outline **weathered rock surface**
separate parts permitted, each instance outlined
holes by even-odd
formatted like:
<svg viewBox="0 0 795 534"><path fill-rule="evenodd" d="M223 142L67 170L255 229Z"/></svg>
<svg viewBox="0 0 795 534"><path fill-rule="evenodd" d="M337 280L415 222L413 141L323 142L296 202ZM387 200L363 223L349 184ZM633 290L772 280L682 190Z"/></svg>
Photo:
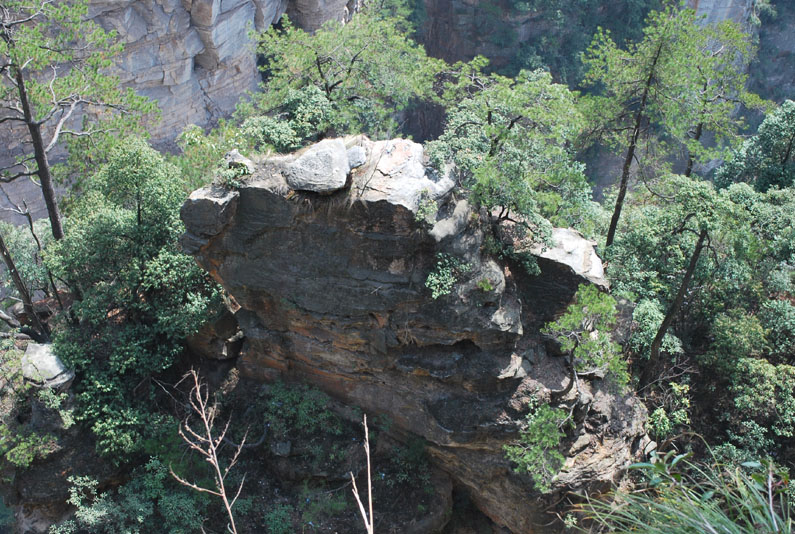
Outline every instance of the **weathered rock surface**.
<svg viewBox="0 0 795 534"><path fill-rule="evenodd" d="M52 346L48 344L28 343L26 350L21 360L22 370L22 374L25 379L40 387L59 388L69 383L74 377L74 371L68 369L58 357L52 352Z"/></svg>
<svg viewBox="0 0 795 534"><path fill-rule="evenodd" d="M195 192L183 208L187 248L242 307L235 313L246 338L237 366L244 375L266 381L278 376L310 382L345 403L361 406L369 415L388 414L396 431L412 433L427 439L429 456L495 521L520 534L555 531L543 510L549 503L533 491L528 477L513 473L501 447L515 438L530 396L545 398L568 379L562 359L548 354L537 328L568 304L579 283L594 283L601 264L590 243L577 234L566 234L567 251L576 250L577 263L559 261L554 254L539 260L543 273L527 286L529 276L482 254L483 231L477 215L451 195L452 181L424 171L422 147L405 139L377 143L362 139L347 142L364 148L369 159L351 172L349 187L327 196L297 192L288 185L285 171L296 156L277 157L263 163L235 194L223 197L211 186ZM570 455L560 483L599 490L632 460L643 435L644 410L635 398L616 396L598 380L586 385L574 414L577 427L562 446ZM450 294L434 300L424 283L441 251L465 264ZM452 218L439 240L430 234L428 224L415 219L422 193L439 204L437 222ZM204 216L215 223L208 225L198 223Z"/></svg>
<svg viewBox="0 0 795 534"><path fill-rule="evenodd" d="M290 188L299 191L308 191L320 193L330 193L338 190L345 186L350 168L346 146L341 139L326 139L312 146L293 161L286 166L286 180Z"/></svg>

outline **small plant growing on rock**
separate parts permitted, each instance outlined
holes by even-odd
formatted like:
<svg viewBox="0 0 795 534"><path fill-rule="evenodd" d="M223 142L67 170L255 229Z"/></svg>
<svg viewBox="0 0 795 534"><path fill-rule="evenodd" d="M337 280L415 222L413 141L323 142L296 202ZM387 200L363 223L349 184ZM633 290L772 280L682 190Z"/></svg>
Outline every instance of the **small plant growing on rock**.
<svg viewBox="0 0 795 534"><path fill-rule="evenodd" d="M617 311L615 299L609 295L601 292L595 285L579 285L574 301L559 319L546 325L541 331L552 337L560 344L561 349L569 358L570 381L563 390L554 393L557 398L564 397L574 386L579 392L579 378L586 375L604 376L609 373L611 381L620 387L625 386L629 380L626 362L622 357L619 345L613 341L610 334L616 323Z"/></svg>
<svg viewBox="0 0 795 534"><path fill-rule="evenodd" d="M472 266L448 254L442 253L438 253L436 266L428 275L425 284L426 287L431 290L431 295L433 299L450 294L454 285L461 280L464 274L470 271Z"/></svg>
<svg viewBox="0 0 795 534"><path fill-rule="evenodd" d="M571 422L566 410L552 407L546 404L540 406L536 397L532 397L528 404L530 411L527 415L520 433L519 439L503 447L507 458L516 464L515 472L528 474L532 478L535 488L542 493L550 492L552 483L564 464L565 458L558 450L561 440L565 435L563 428Z"/></svg>
<svg viewBox="0 0 795 534"><path fill-rule="evenodd" d="M485 292L490 292L494 290L494 286L488 278L483 278L477 282L477 287L481 290Z"/></svg>
<svg viewBox="0 0 795 534"><path fill-rule="evenodd" d="M427 189L423 189L420 193L418 207L417 211L414 217L416 222L432 225L436 216L438 209L438 203L430 197L430 193Z"/></svg>
<svg viewBox="0 0 795 534"><path fill-rule="evenodd" d="M241 177L247 174L246 168L236 167L231 167L229 168L222 168L217 171L216 177L216 181L220 184L230 189L237 189L242 186Z"/></svg>

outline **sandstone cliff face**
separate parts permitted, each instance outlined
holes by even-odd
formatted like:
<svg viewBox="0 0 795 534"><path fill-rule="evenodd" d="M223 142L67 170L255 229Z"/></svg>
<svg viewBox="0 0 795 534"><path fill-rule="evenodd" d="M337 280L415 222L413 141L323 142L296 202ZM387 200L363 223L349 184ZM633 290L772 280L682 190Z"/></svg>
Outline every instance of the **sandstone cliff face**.
<svg viewBox="0 0 795 534"><path fill-rule="evenodd" d="M212 186L194 192L181 210L187 229L182 245L221 283L241 306L236 315L246 338L237 365L246 376L266 381L279 377L311 382L345 403L361 406L367 414L388 414L396 431L425 437L430 455L490 518L519 534L554 531L544 510L548 503L534 492L527 477L513 474L501 448L515 437L529 397L544 398L567 381L562 359L549 354L537 328L567 306L579 282L607 285L591 244L576 232L560 229L554 235L560 246L538 253L542 274L533 278L522 272L520 266L503 264L481 252L484 235L478 216L463 199L456 199L452 181L425 171L421 146L403 139L376 143L360 138L348 141L349 179L324 195L291 187L297 167L306 168L307 159L335 161L328 153L346 154L339 140L308 149L304 154L266 160L236 192ZM585 387L579 399L569 398L577 425L562 447L569 457L558 484L594 490L613 479L633 458L641 444L644 409L634 397L615 396L600 380ZM424 283L441 251L466 264L450 294L433 300ZM433 225L415 220L419 207L429 207L431 199L440 206ZM330 168L325 171L331 182L335 173ZM315 182L306 188L319 190Z"/></svg>
<svg viewBox="0 0 795 534"><path fill-rule="evenodd" d="M160 122L150 125L151 142L156 146L169 147L185 126L191 124L206 126L232 113L238 100L246 91L255 90L260 79L256 64L254 45L249 38L249 30L262 30L274 23L287 11L299 26L312 31L328 20L343 20L359 6L353 0L178 0L91 0L90 16L105 29L116 31L126 48L115 62L114 73L120 76L122 83L158 103L161 114ZM2 186L13 202L19 204L25 198L35 218L47 216L38 187L28 180L18 180ZM7 123L0 128L0 141L7 149L0 154L0 165L6 164L24 148L25 132L12 131ZM8 212L0 212L0 219L22 224L23 218L15 218ZM1 198L0 206L6 205L6 198Z"/></svg>

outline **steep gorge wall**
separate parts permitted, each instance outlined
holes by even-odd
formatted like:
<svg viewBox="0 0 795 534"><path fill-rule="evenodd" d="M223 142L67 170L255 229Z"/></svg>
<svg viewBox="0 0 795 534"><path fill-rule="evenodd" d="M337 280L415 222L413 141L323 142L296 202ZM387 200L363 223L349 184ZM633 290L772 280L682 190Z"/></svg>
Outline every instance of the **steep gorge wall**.
<svg viewBox="0 0 795 534"><path fill-rule="evenodd" d="M326 140L300 154L268 159L235 191L212 185L194 192L181 210L187 229L182 245L221 283L241 308L235 314L246 338L236 365L245 376L264 381L280 379L308 381L345 403L361 407L369 416L388 415L395 430L425 438L430 459L471 495L473 502L493 520L518 534L557 532L545 510L556 497L539 495L527 476L513 473L502 446L515 439L532 397L544 402L569 381L565 363L539 334L540 325L566 308L579 284L607 285L592 244L574 231L557 228L553 237L557 245L545 251L535 249L542 274L530 278L520 266L503 263L483 252L487 228L479 222L484 217L455 195L452 181L424 169L422 145L403 140L374 142L358 138L348 141L349 152L340 140ZM575 424L560 447L569 459L554 485L557 492L569 488L597 491L607 486L639 454L646 442L643 426L645 410L635 397L617 394L606 381L597 378L565 397ZM459 259L463 266L449 295L434 299L424 284L441 251ZM427 211L431 199L439 204L433 226L416 219L421 203Z"/></svg>
<svg viewBox="0 0 795 534"><path fill-rule="evenodd" d="M120 76L122 83L158 103L161 120L148 126L154 146L169 148L186 124L206 126L232 113L237 102L246 91L255 90L260 79L253 43L249 37L250 30L262 30L274 23L286 12L301 27L312 31L328 20L344 20L357 7L356 0L91 0L90 16L105 29L116 31L126 48L115 61L114 73ZM38 187L29 180L18 180L9 184L3 184L3 188L13 202L19 204L25 198L35 218L47 216ZM12 131L9 122L0 126L0 144L7 148L0 153L0 165L6 164L24 148L25 132ZM15 220L9 212L0 212L0 219L23 223L24 219ZM0 206L6 206L7 200L0 196Z"/></svg>

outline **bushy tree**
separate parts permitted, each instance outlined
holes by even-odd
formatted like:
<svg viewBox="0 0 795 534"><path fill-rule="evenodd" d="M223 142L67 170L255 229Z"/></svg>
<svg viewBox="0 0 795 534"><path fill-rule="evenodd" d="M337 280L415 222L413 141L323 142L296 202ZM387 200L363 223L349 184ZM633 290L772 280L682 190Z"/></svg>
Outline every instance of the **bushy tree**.
<svg viewBox="0 0 795 534"><path fill-rule="evenodd" d="M202 504L195 496L172 481L166 466L155 457L133 471L131 479L115 491L98 492L97 481L85 476L70 477L69 503L76 508L74 517L50 528L50 534L115 534L121 532L132 534L147 534L152 533L185 534L202 531Z"/></svg>
<svg viewBox="0 0 795 534"><path fill-rule="evenodd" d="M183 185L177 171L143 141L131 139L111 155L109 163L94 176L86 193L75 208L75 213L68 221L66 237L49 250L48 265L79 297L72 309L75 320L61 331L55 340L57 353L77 369L78 375L79 418L90 424L98 438L98 448L105 453L123 454L133 452L141 445L141 434L154 416L145 409L151 376L168 368L182 349L182 341L208 320L218 304L218 290L192 259L179 250L177 240L183 229L178 213L183 197Z"/></svg>
<svg viewBox="0 0 795 534"><path fill-rule="evenodd" d="M298 137L306 137L311 133L365 133L375 138L390 137L398 131L399 113L407 109L415 100L432 99L434 77L441 69L442 62L428 57L423 49L407 36L404 21L374 7L368 7L344 25L337 21L329 21L312 35L296 27L284 17L279 28L273 26L260 35L258 51L263 59L264 82L262 92L253 96L253 106L242 106L240 115L267 115L287 113L293 91L315 86L326 99L314 99L320 107L330 104L332 113L317 123L305 120ZM309 125L315 132L305 129Z"/></svg>
<svg viewBox="0 0 795 534"><path fill-rule="evenodd" d="M581 119L574 102L574 94L562 85L553 83L550 75L544 71L521 72L514 80L496 75L486 76L479 73L476 64L474 70L462 73L461 79L449 84L451 95L471 94L450 109L445 131L438 140L427 143L432 164L442 170L447 162L455 164L463 186L470 191L475 202L494 212L497 219L516 217L542 237L549 232L549 221L557 225L578 225L591 209L589 186L583 173L584 167L572 159L571 142L579 133Z"/></svg>
<svg viewBox="0 0 795 534"><path fill-rule="evenodd" d="M583 284L579 286L572 303L561 317L543 327L542 332L554 338L560 346L561 351L567 356L570 369L570 380L565 389L555 394L559 397L564 395L574 386L579 390L578 380L581 375L595 375L604 376L620 387L627 385L629 379L626 363L621 354L620 348L611 337L616 324L617 312L615 299L609 295L600 291L596 286Z"/></svg>
<svg viewBox="0 0 795 534"><path fill-rule="evenodd" d="M726 186L735 182L748 182L758 191L764 192L773 187L785 188L795 186L795 101L787 100L768 115L759 127L756 135L745 141L716 172L715 181L719 186Z"/></svg>
<svg viewBox="0 0 795 534"><path fill-rule="evenodd" d="M689 163L685 175L690 176L695 161L714 156L714 152L701 145L703 133L712 132L720 142L734 140L742 123L733 113L738 101L758 105L760 101L745 91L745 67L754 55L750 40L735 24L728 21L717 26L700 24L693 10L671 6L664 10L651 13L647 19L643 38L620 49L607 32L602 31L597 34L586 55L587 82L602 90L602 94L584 99L586 112L595 123L590 133L624 156L616 200L606 239L607 247L613 243L627 190L632 169L649 150L643 148L658 140L685 147ZM656 147L666 155L667 147L658 142Z"/></svg>

